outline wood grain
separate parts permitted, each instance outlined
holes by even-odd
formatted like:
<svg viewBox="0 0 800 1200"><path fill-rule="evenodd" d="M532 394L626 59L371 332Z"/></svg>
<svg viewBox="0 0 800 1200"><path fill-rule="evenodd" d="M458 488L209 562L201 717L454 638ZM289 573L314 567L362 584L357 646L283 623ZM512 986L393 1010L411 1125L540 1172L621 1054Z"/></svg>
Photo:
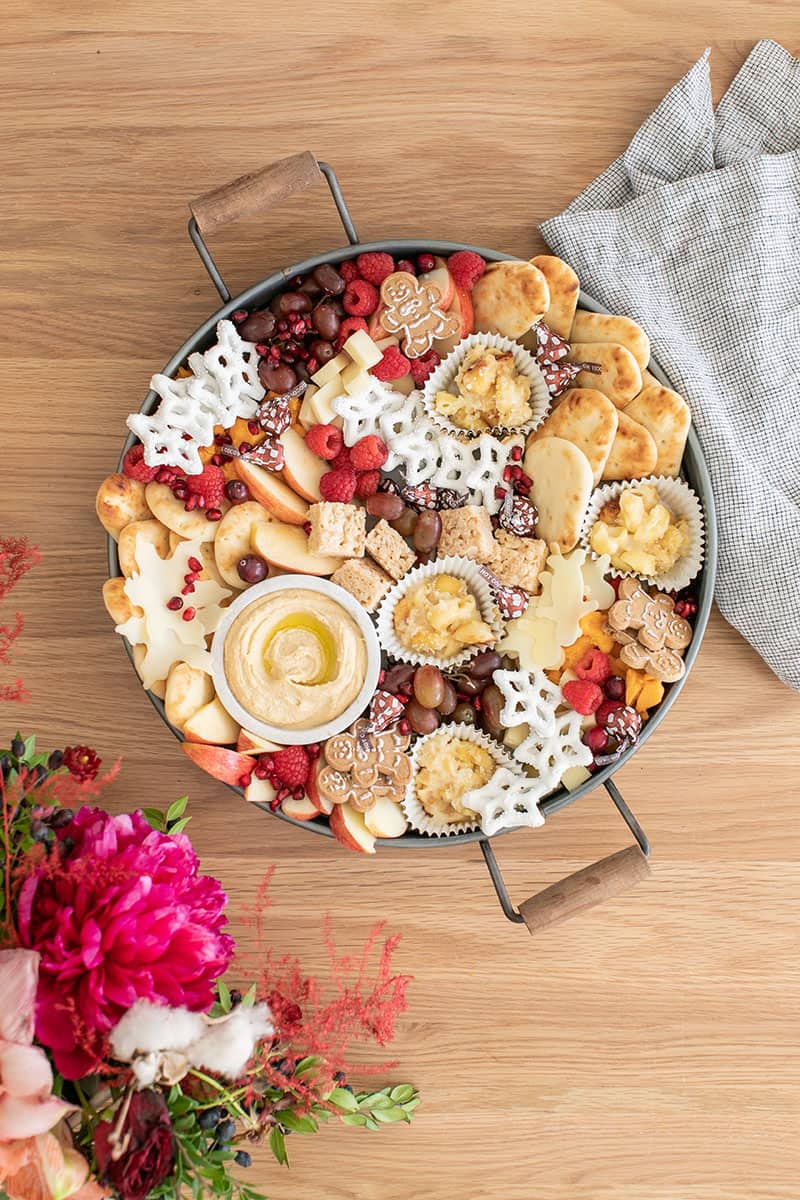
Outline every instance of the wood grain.
<svg viewBox="0 0 800 1200"><path fill-rule="evenodd" d="M329 1128L310 1143L293 1137L291 1176L260 1153L250 1177L276 1200L453 1200L796 1200L798 1167L798 835L796 770L800 701L779 683L735 632L716 615L685 691L665 725L618 779L654 844L653 875L628 894L532 938L502 917L477 848L391 851L365 861L254 811L187 764L142 694L100 603L106 556L91 504L98 481L116 464L125 415L142 401L148 378L217 304L184 230L189 198L306 147L337 169L362 238L424 235L483 243L527 257L543 249L535 229L623 150L639 123L709 43L717 96L759 36L773 36L798 53L797 9L793 0L682 0L654 6L639 0L569 0L553 9L452 0L345 6L124 0L104 5L6 0L0 37L0 318L3 330L0 525L38 541L46 560L18 591L28 623L16 662L33 695L27 711L3 714L6 733L17 720L37 727L48 746L83 739L126 763L108 798L112 808L163 802L191 790L194 839L208 869L230 890L234 931L247 948L250 937L238 917L269 863L277 864L271 930L276 946L321 966L320 916L332 913L343 947L354 948L377 916L405 934L397 965L416 977L397 1041L398 1076L414 1080L425 1096L414 1126L375 1134ZM539 829L498 840L497 855L516 901L626 844L629 836L609 802L597 792ZM279 266L345 240L322 185L264 217L214 234L213 249L234 292Z"/></svg>

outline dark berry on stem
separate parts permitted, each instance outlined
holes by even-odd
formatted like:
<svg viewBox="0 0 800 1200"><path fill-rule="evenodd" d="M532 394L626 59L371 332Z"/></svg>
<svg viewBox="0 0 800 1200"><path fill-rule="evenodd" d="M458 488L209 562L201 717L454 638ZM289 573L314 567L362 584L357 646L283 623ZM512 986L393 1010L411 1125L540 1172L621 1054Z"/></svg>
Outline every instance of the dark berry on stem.
<svg viewBox="0 0 800 1200"><path fill-rule="evenodd" d="M72 822L74 815L71 809L55 809L50 817L49 823L53 829L59 829L67 826Z"/></svg>
<svg viewBox="0 0 800 1200"><path fill-rule="evenodd" d="M231 1118L226 1118L219 1123L216 1128L215 1135L218 1141L224 1143L229 1142L234 1135L236 1128L235 1123Z"/></svg>
<svg viewBox="0 0 800 1200"><path fill-rule="evenodd" d="M23 740L15 736L11 743L11 752L14 757L18 759L21 759L25 751L25 744Z"/></svg>
<svg viewBox="0 0 800 1200"><path fill-rule="evenodd" d="M218 1105L200 1112L198 1116L198 1124L201 1129L209 1131L215 1127L223 1115L223 1111Z"/></svg>
<svg viewBox="0 0 800 1200"><path fill-rule="evenodd" d="M47 759L47 765L50 770L58 770L63 764L64 758L63 751L59 750L54 750Z"/></svg>
<svg viewBox="0 0 800 1200"><path fill-rule="evenodd" d="M234 1160L240 1167L247 1168L252 1165L252 1160L251 1155L246 1151L240 1150L235 1153Z"/></svg>

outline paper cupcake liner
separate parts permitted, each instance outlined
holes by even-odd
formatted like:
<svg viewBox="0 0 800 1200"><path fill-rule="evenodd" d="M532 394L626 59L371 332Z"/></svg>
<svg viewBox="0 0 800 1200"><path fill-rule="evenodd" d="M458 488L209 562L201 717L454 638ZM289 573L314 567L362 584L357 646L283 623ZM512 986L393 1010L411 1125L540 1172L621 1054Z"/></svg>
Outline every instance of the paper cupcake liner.
<svg viewBox="0 0 800 1200"><path fill-rule="evenodd" d="M434 424L462 440L468 441L490 431L499 438L516 433L530 433L540 425L551 406L551 397L543 375L535 359L520 343L498 334L486 333L476 333L468 336L458 343L451 352L430 375L423 388L422 403L429 418ZM449 420L436 410L435 397L439 391L450 391L453 387L456 374L465 356L475 346L488 346L512 353L517 371L529 380L531 386L530 403L532 411L531 419L523 425L498 426L490 430L465 430Z"/></svg>
<svg viewBox="0 0 800 1200"><path fill-rule="evenodd" d="M514 761L496 741L477 728L463 724L455 723L441 727L433 733L419 738L411 751L412 777L406 787L406 793L401 805L411 827L422 834L438 837L446 837L479 829L482 821L477 813L475 820L449 823L442 818L433 816L427 812L417 798L415 784L417 769L417 757L420 747L435 739L455 738L483 746L492 756L498 766L506 766L510 769L516 769Z"/></svg>
<svg viewBox="0 0 800 1200"><path fill-rule="evenodd" d="M683 480L662 476L651 476L644 478L610 483L595 490L591 497L581 530L580 543L589 554L593 554L589 542L589 535L600 511L607 501L617 498L623 491L642 484L654 484L662 501L678 517L688 521L690 542L687 550L668 572L658 576L650 576L637 572L609 567L609 573L615 577L633 576L641 579L665 592L680 591L694 579L701 569L704 558L704 522L702 506L695 492Z"/></svg>
<svg viewBox="0 0 800 1200"><path fill-rule="evenodd" d="M384 651L392 658L417 665L435 665L444 670L451 670L483 650L491 648L503 636L504 622L496 605L490 588L479 572L477 564L470 559L459 556L446 556L431 563L420 566L412 570L388 592L377 610L376 623L379 640ZM416 652L403 646L395 634L394 625L394 611L397 603L406 592L420 581L438 574L449 574L464 580L477 601L481 617L492 628L495 638L489 643L467 648L459 654L446 658Z"/></svg>

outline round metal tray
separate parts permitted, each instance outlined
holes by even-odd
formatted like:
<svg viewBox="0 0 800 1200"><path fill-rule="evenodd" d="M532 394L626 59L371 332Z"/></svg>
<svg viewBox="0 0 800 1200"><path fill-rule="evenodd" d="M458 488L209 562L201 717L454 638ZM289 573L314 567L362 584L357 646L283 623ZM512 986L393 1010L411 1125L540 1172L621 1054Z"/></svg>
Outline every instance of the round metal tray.
<svg viewBox="0 0 800 1200"><path fill-rule="evenodd" d="M216 323L237 310L262 307L295 276L309 271L323 262L336 264L366 250L387 251L398 259L424 252L446 256L463 249L474 250L488 261L500 261L516 257L493 249L460 242L440 241L418 238L360 243L334 174L328 165L320 162L317 166L327 181L350 240L346 245L310 257L274 273L232 298L204 241L195 217L189 222L189 232L212 279L225 303L196 330L161 369L164 374L173 375L191 353L213 345ZM712 605L717 556L717 535L715 509L710 479L698 438L691 428L683 461L683 474L700 499L704 515L706 544L703 569L696 581L698 607L693 637L685 655L686 672L680 681L667 686L665 697L643 728L638 744L571 792L563 788L542 801L540 807L545 819L603 784L633 833L641 851L646 857L650 850L646 837L611 780L613 775L654 735L676 701L700 648ZM438 849L479 841L506 915L515 922L522 919L510 903L486 835L479 830L443 838L432 838L414 833L380 842L381 847ZM332 832L325 820L300 821L277 811L272 815L307 832L333 838ZM110 575L120 575L116 543L108 536L108 566ZM150 702L178 740L183 741L180 731L168 723L162 701L148 691ZM580 293L579 307L602 314L608 311L584 291ZM159 401L154 391L149 391L140 409L145 413L151 413ZM668 379L652 359L647 369L665 386L670 386ZM124 443L119 462L136 439L130 434ZM131 646L124 642L132 665ZM501 830L495 837L516 830Z"/></svg>

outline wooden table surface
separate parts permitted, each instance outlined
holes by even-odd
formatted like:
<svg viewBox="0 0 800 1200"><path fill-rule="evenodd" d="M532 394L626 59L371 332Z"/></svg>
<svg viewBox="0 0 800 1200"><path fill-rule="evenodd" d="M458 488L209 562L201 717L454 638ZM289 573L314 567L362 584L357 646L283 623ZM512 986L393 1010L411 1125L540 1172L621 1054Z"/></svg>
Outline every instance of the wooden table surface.
<svg viewBox="0 0 800 1200"><path fill-rule="evenodd" d="M555 13L515 0L500 4L377 0L369 6L120 0L96 5L6 0L0 39L0 313L2 329L0 524L39 543L45 561L17 592L28 622L16 661L33 695L25 712L4 711L2 729L34 725L48 747L82 739L125 766L108 799L115 810L192 793L192 834L207 870L223 879L231 897L234 932L248 943L237 914L270 863L277 864L270 923L274 944L320 966L322 914L333 914L343 948L355 948L377 917L404 933L397 966L415 977L396 1043L397 1076L415 1081L425 1097L414 1125L376 1134L329 1127L314 1140L291 1139L291 1175L260 1154L250 1176L276 1200L455 1200L796 1200L798 1167L798 733L800 701L775 679L743 640L715 614L691 679L663 729L619 776L620 785L653 842L653 876L633 892L534 939L502 917L477 847L358 856L256 812L188 764L144 697L100 602L106 547L92 510L95 486L117 461L125 414L139 406L149 376L216 306L215 295L185 234L187 199L248 169L306 147L335 165L363 238L425 235L484 243L527 257L541 248L536 229L618 154L667 89L711 43L715 93L719 95L758 36L773 36L798 53L800 32L794 0L648 4L640 0L566 0ZM596 793L535 830L498 841L497 853L515 900L626 844L630 837L604 794ZM213 243L234 292L279 266L344 240L324 188L255 222L225 230Z"/></svg>

